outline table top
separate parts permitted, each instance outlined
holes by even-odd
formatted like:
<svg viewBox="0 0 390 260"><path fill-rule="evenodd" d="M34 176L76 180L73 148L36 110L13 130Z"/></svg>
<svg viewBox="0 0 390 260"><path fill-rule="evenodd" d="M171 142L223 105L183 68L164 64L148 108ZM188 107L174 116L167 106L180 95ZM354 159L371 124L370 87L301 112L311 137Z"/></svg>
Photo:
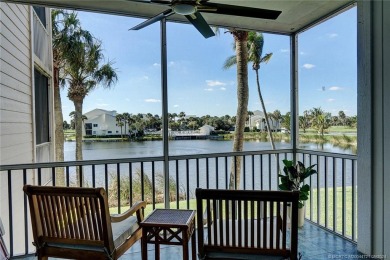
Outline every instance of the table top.
<svg viewBox="0 0 390 260"><path fill-rule="evenodd" d="M152 213L141 222L141 226L160 226L164 225L171 226L188 226L190 223L194 218L195 214L195 210L168 209L155 209Z"/></svg>

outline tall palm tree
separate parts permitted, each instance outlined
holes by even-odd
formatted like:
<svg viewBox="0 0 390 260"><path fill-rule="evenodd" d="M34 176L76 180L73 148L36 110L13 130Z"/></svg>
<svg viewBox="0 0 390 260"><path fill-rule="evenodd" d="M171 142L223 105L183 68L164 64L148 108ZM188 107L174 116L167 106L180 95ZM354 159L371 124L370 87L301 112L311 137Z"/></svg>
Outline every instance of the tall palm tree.
<svg viewBox="0 0 390 260"><path fill-rule="evenodd" d="M71 47L72 51L65 56L66 60L65 69L66 81L68 85L68 98L74 103L75 109L76 150L76 160L82 160L82 117L83 101L90 91L99 86L106 88L113 86L117 80L117 75L116 70L112 67L112 63L109 62L103 65L99 65L104 58L102 53L101 42L92 37L92 41L83 35L79 37L79 32L75 31L71 37L77 38L77 41L71 41L72 46Z"/></svg>
<svg viewBox="0 0 390 260"><path fill-rule="evenodd" d="M273 150L275 150L275 146L271 129L269 121L269 117L267 113L261 91L259 77L259 72L261 63L268 63L272 56L272 53L269 53L262 56L263 49L264 43L264 38L262 33L254 32L252 31L248 33L247 46L248 44L248 62L252 62L252 69L255 70L256 74L257 89L260 101L265 118L266 126L267 124L267 129L270 139L270 143ZM236 56L234 55L225 60L224 68L229 68L236 64Z"/></svg>
<svg viewBox="0 0 390 260"><path fill-rule="evenodd" d="M53 63L53 76L54 82L53 86L54 98L54 113L55 135L55 155L56 161L64 161L64 144L63 121L62 104L60 90L64 85L64 69L66 61L66 57L71 51L72 41L78 41L77 37L71 37L76 30L80 38L83 35L86 39L90 39L88 32L81 29L79 21L74 13L69 13L60 9L53 9L51 13L52 27L52 41ZM65 181L63 168L58 168L56 172L56 181L58 185L63 185Z"/></svg>
<svg viewBox="0 0 390 260"><path fill-rule="evenodd" d="M257 89L260 101L264 114L267 126L267 130L270 138L270 142L273 150L275 150L275 146L273 138L272 131L269 119L264 102L261 91L259 77L259 71L261 63L268 63L272 56L272 53L269 53L262 56L263 49L264 43L264 38L262 33L254 32L249 32L248 38L249 50L249 59L252 63L252 69L255 71L256 75Z"/></svg>
<svg viewBox="0 0 390 260"><path fill-rule="evenodd" d="M237 81L237 108L235 124L235 128L233 146L233 152L239 151L243 151L244 132L247 115L248 99L249 99L248 78L248 32L234 29L230 29L229 31L232 35L234 39L235 55L229 58L225 63L224 68L229 68L234 65L236 65ZM236 157L235 161L232 161L229 184L229 189L236 189L240 187L241 165L242 157ZM230 60L231 64L227 64Z"/></svg>

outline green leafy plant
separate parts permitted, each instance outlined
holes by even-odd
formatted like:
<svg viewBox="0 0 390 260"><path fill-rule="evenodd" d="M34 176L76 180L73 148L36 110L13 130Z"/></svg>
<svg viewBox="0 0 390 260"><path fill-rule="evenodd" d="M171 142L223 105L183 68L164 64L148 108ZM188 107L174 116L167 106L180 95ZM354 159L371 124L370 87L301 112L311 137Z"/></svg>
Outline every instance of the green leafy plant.
<svg viewBox="0 0 390 260"><path fill-rule="evenodd" d="M304 180L312 175L317 173L317 171L313 169L316 165L316 164L310 166L306 168L302 162L298 161L296 165L294 165L293 161L285 159L283 160L284 166L283 170L284 174L279 174L280 181L279 188L281 190L296 191L300 191L299 198L299 208L302 208L304 205L304 201L306 201L309 197L310 186L307 184L303 184Z"/></svg>

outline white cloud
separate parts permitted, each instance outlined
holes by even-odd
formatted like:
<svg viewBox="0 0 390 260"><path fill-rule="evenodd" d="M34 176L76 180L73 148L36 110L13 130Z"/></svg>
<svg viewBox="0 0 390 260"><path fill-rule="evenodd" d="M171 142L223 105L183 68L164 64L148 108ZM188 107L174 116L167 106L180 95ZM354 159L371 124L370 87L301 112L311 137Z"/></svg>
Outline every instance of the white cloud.
<svg viewBox="0 0 390 260"><path fill-rule="evenodd" d="M332 98L330 98L326 100L328 101L326 102L332 102L336 100Z"/></svg>
<svg viewBox="0 0 390 260"><path fill-rule="evenodd" d="M338 34L336 33L328 33L327 36L329 38L334 38L338 36Z"/></svg>
<svg viewBox="0 0 390 260"><path fill-rule="evenodd" d="M303 65L303 68L307 69L311 69L315 67L315 65L306 63L306 64Z"/></svg>
<svg viewBox="0 0 390 260"><path fill-rule="evenodd" d="M159 66L157 67L162 66L158 63L154 63L153 66Z"/></svg>
<svg viewBox="0 0 390 260"><path fill-rule="evenodd" d="M158 99L154 99L152 98L150 99L145 99L144 101L148 103L158 103L162 101Z"/></svg>
<svg viewBox="0 0 390 260"><path fill-rule="evenodd" d="M211 87L218 86L224 86L227 84L222 82L221 82L217 80L206 80L207 85Z"/></svg>
<svg viewBox="0 0 390 260"><path fill-rule="evenodd" d="M176 108L180 106L176 104L177 105L172 106Z"/></svg>
<svg viewBox="0 0 390 260"><path fill-rule="evenodd" d="M173 66L176 64L174 61L170 61L168 64L168 66L172 67Z"/></svg>
<svg viewBox="0 0 390 260"><path fill-rule="evenodd" d="M147 80L149 79L149 77L145 75L142 77L142 79Z"/></svg>
<svg viewBox="0 0 390 260"><path fill-rule="evenodd" d="M213 91L213 89L211 88L206 88L203 90L208 91Z"/></svg>
<svg viewBox="0 0 390 260"><path fill-rule="evenodd" d="M107 107L110 105L106 103L97 103L96 106L99 107Z"/></svg>
<svg viewBox="0 0 390 260"><path fill-rule="evenodd" d="M306 55L306 52L301 51L299 54L302 55Z"/></svg>
<svg viewBox="0 0 390 260"><path fill-rule="evenodd" d="M280 49L280 52L285 53L289 52L291 50L287 49Z"/></svg>
<svg viewBox="0 0 390 260"><path fill-rule="evenodd" d="M224 87L222 87L219 89L225 91L227 89Z"/></svg>
<svg viewBox="0 0 390 260"><path fill-rule="evenodd" d="M336 86L333 86L329 87L329 90L332 91L337 91L343 89L340 87Z"/></svg>

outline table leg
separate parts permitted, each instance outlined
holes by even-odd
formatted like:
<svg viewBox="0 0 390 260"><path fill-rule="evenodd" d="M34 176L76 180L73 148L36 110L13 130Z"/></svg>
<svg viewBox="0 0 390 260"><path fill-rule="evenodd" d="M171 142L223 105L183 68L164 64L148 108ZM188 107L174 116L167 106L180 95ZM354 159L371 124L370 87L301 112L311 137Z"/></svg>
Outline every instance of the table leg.
<svg viewBox="0 0 390 260"><path fill-rule="evenodd" d="M147 260L147 230L144 226L142 229L142 231L141 246L142 256L142 260Z"/></svg>
<svg viewBox="0 0 390 260"><path fill-rule="evenodd" d="M192 260L196 260L196 240L195 229L192 234L191 242L192 246Z"/></svg>
<svg viewBox="0 0 390 260"><path fill-rule="evenodd" d="M189 241L188 236L188 232L187 230L183 230L182 233L183 250L183 260L188 260L189 255L188 252L188 245Z"/></svg>
<svg viewBox="0 0 390 260"><path fill-rule="evenodd" d="M158 260L160 259L160 246L157 242L156 240L155 243L156 241L155 246L155 259Z"/></svg>

